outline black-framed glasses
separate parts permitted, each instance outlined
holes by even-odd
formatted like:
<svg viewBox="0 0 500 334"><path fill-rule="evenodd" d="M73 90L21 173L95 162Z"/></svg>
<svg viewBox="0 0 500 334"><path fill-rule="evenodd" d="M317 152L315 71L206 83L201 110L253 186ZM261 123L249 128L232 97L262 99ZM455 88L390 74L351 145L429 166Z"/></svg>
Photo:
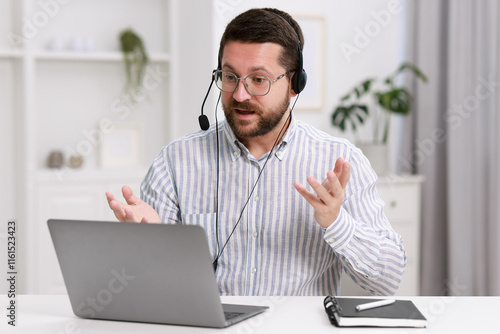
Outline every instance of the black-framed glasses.
<svg viewBox="0 0 500 334"><path fill-rule="evenodd" d="M254 74L249 75L244 78L238 78L235 74L228 71L221 70L217 70L213 72L214 78L216 85L221 91L226 92L234 92L239 84L239 80L243 80L245 88L249 94L256 96L263 96L268 94L271 88L271 84L282 78L291 72L287 72L277 77L276 79L272 80L266 76L262 75Z"/></svg>

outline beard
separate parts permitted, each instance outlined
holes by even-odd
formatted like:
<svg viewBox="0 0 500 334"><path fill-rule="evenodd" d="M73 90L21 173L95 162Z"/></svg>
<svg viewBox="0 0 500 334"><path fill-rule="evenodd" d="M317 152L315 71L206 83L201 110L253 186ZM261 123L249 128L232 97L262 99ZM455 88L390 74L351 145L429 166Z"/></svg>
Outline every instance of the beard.
<svg viewBox="0 0 500 334"><path fill-rule="evenodd" d="M290 101L286 96L279 104L278 106L273 109L264 111L248 102L238 102L232 98L227 105L222 104L226 120L236 137L239 139L256 137L266 135L276 128L282 119L288 109ZM257 124L252 128L246 129L247 126L251 124L251 121L246 121L238 119L235 115L235 109L250 110L259 117Z"/></svg>

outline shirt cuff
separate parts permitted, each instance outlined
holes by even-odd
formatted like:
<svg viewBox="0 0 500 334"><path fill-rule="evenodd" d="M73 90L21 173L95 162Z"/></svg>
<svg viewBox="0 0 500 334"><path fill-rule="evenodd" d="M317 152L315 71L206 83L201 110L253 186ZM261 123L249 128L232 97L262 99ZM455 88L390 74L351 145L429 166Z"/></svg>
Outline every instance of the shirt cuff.
<svg viewBox="0 0 500 334"><path fill-rule="evenodd" d="M335 221L327 228L325 230L324 236L324 240L337 252L344 248L349 243L353 236L355 231L355 223L351 216L342 208L341 209L339 215Z"/></svg>

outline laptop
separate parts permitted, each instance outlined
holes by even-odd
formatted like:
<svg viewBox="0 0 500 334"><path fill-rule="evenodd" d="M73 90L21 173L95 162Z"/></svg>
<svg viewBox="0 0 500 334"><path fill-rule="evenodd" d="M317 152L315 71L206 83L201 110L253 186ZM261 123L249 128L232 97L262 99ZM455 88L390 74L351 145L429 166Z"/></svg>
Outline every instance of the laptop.
<svg viewBox="0 0 500 334"><path fill-rule="evenodd" d="M192 326L224 328L265 311L269 307L259 306L222 304L209 252L205 231L199 226L163 224L147 224L116 222L49 219L48 225L74 314L83 318Z"/></svg>

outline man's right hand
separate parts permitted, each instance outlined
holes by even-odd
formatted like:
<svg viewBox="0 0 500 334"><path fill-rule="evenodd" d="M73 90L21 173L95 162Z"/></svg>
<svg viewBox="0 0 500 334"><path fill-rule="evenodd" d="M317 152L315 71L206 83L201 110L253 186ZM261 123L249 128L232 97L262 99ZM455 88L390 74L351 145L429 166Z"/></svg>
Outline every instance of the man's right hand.
<svg viewBox="0 0 500 334"><path fill-rule="evenodd" d="M132 189L128 186L122 186L122 194L127 204L122 203L115 199L114 195L110 192L106 192L106 196L108 201L109 206L113 211L116 218L120 221L143 223L161 223L160 217L152 207L134 195Z"/></svg>

